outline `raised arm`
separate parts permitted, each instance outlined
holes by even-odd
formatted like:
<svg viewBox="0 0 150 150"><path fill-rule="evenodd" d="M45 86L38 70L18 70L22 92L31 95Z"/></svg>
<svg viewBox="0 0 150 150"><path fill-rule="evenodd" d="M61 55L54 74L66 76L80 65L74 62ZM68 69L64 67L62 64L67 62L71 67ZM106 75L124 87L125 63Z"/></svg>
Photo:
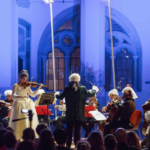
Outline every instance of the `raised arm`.
<svg viewBox="0 0 150 150"><path fill-rule="evenodd" d="M56 96L56 99L61 100L65 98L65 94L66 90L65 88L64 91L62 93L54 95Z"/></svg>
<svg viewBox="0 0 150 150"><path fill-rule="evenodd" d="M40 85L37 90L33 92L29 86L28 89L28 94L33 97L35 97L38 91L38 90L42 88L43 84L40 84Z"/></svg>
<svg viewBox="0 0 150 150"><path fill-rule="evenodd" d="M86 97L92 97L96 94L96 90L87 90L85 87L85 93Z"/></svg>

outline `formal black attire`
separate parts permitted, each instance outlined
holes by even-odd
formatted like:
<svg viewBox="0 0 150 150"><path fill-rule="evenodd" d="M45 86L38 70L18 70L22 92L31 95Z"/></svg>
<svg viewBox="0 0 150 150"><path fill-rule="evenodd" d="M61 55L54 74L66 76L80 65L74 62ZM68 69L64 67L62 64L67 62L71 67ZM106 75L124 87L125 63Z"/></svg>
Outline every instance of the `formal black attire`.
<svg viewBox="0 0 150 150"><path fill-rule="evenodd" d="M94 90L88 91L84 86L78 85L77 84L78 88L76 92L73 87L69 86L65 87L64 91L59 95L56 95L56 98L61 100L61 99L65 98L66 104L66 115L67 127L68 139L67 144L68 148L70 148L72 140L72 136L73 130L74 128L74 140L75 146L80 139L81 133L81 127L82 123L85 119L85 102L87 97L93 97L95 95L96 91Z"/></svg>

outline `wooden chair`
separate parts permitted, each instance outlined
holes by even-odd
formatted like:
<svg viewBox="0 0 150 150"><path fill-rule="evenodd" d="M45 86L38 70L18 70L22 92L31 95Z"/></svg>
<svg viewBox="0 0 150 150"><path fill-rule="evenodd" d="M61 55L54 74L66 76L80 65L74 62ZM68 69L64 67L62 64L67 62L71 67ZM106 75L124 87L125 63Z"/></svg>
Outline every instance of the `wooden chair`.
<svg viewBox="0 0 150 150"><path fill-rule="evenodd" d="M139 133L139 137L141 141L141 134L139 128L140 122L141 124L142 116L142 112L139 110L137 110L133 112L130 118L130 122L134 127L131 129L125 129L128 131L132 131L137 130Z"/></svg>

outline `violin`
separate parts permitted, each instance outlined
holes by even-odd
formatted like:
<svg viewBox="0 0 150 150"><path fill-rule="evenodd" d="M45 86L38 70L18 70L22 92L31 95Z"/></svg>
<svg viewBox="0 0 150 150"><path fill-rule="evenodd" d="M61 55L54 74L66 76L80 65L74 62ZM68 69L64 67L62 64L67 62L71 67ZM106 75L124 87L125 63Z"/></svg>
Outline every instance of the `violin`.
<svg viewBox="0 0 150 150"><path fill-rule="evenodd" d="M21 84L24 88L31 86L31 87L36 88L39 84L40 86L40 84L36 82L32 82L26 81L25 82ZM43 87L48 87L45 85L43 85Z"/></svg>
<svg viewBox="0 0 150 150"><path fill-rule="evenodd" d="M112 106L113 104L114 106L118 104L120 100L120 103L123 99L119 96L117 96L116 99L111 102L107 104L106 109L106 113Z"/></svg>

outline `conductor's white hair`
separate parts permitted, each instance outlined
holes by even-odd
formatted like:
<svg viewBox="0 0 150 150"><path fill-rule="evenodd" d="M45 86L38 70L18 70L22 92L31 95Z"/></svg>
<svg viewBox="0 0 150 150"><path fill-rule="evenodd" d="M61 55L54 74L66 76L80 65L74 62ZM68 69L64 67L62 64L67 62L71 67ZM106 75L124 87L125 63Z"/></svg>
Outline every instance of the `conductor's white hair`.
<svg viewBox="0 0 150 150"><path fill-rule="evenodd" d="M80 78L81 78L79 74L78 73L74 73L69 76L69 80L70 82L73 81L80 82Z"/></svg>

